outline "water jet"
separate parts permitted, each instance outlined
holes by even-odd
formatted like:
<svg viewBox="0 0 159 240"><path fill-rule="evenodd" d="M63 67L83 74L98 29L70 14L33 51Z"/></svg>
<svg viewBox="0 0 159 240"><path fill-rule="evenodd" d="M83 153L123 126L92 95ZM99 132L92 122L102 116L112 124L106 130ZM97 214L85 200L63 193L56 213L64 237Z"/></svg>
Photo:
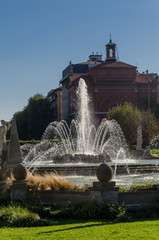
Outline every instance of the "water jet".
<svg viewBox="0 0 159 240"><path fill-rule="evenodd" d="M132 180L134 174L144 173L142 174L153 173L158 173L158 164L159 160L154 161L136 160L130 160L128 146L120 127L116 121L104 119L103 120L97 129L91 122L93 116L90 112L89 107L89 102L90 100L88 94L87 87L84 80L80 78L77 93L78 106L77 111L78 113L75 119L71 123L69 127L67 122L63 120L59 122L51 122L46 129L42 137L42 142L34 146L28 145L22 147L22 151L25 155L23 162L29 169L39 172L56 171L60 174L62 174L75 179L77 175L86 180L86 176L90 177L95 176L98 166L102 163L109 162L117 176L115 177L117 181L118 175L122 176L124 173L125 177L128 174L132 175ZM129 182L126 178L126 184ZM49 140L53 138L53 142Z"/></svg>

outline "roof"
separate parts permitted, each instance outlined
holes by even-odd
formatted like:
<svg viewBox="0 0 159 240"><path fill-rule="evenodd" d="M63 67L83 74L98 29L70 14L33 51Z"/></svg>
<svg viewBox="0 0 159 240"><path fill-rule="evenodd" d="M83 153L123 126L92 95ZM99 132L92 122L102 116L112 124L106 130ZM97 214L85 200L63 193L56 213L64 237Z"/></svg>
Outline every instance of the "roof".
<svg viewBox="0 0 159 240"><path fill-rule="evenodd" d="M97 60L91 61L93 60L88 60L87 62L83 62L75 64L72 65L76 65L87 64L85 65L94 64L99 64L103 62L101 59L101 61Z"/></svg>
<svg viewBox="0 0 159 240"><path fill-rule="evenodd" d="M112 46L117 44L113 43L111 39L110 39L109 43L105 46Z"/></svg>
<svg viewBox="0 0 159 240"><path fill-rule="evenodd" d="M134 66L123 62L117 61L111 62L107 61L108 62L104 62L94 67L95 68L137 68Z"/></svg>
<svg viewBox="0 0 159 240"><path fill-rule="evenodd" d="M62 91L62 87L61 86L55 89L50 90L47 95L49 95L57 92L58 91Z"/></svg>
<svg viewBox="0 0 159 240"><path fill-rule="evenodd" d="M80 78L84 79L87 84L93 84L94 82L91 76L89 75L73 75L69 77L72 83L73 81L74 83L78 81L79 81Z"/></svg>
<svg viewBox="0 0 159 240"><path fill-rule="evenodd" d="M141 83L148 83L148 80L152 81L150 82L155 82L156 80L156 78L151 74L140 74L136 75L136 82Z"/></svg>

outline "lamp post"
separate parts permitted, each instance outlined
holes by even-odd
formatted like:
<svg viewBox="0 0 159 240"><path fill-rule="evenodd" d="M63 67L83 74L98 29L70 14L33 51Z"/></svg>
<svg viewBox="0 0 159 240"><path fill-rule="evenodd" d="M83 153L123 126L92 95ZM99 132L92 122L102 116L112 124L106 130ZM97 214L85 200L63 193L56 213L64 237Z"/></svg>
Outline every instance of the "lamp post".
<svg viewBox="0 0 159 240"><path fill-rule="evenodd" d="M146 70L147 77L146 75L146 77L148 85L148 145L150 146L151 139L151 135L150 120L150 86L151 80L149 78L148 74L148 70Z"/></svg>

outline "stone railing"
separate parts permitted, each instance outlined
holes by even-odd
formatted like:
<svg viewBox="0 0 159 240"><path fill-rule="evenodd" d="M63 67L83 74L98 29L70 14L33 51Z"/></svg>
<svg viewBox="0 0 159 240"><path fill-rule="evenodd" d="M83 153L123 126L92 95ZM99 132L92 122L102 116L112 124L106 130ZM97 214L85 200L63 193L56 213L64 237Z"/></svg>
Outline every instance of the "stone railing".
<svg viewBox="0 0 159 240"><path fill-rule="evenodd" d="M97 170L97 176L99 181L93 183L93 187L90 187L88 191L69 191L71 190L63 191L47 190L43 191L41 190L33 191L28 189L27 181L26 176L27 178L27 170L23 164L18 164L13 170L13 174L15 179L11 187L10 195L12 200L17 201L15 200L31 201L40 202L45 204L49 204L60 205L62 206L67 204L68 202L73 203L83 203L96 202L102 204L108 201L121 204L124 203L127 208L135 210L147 208L151 206L155 203L159 203L159 185L156 185L156 188L153 190L147 190L127 192L119 192L119 189L114 181L111 181L112 175L112 170L110 166L106 164L101 164Z"/></svg>

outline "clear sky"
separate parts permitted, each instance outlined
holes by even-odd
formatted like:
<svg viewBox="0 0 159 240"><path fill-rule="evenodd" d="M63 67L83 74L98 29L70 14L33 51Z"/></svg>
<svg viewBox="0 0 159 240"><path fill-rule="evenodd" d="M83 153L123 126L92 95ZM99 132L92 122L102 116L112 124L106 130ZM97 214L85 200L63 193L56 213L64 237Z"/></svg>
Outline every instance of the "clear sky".
<svg viewBox="0 0 159 240"><path fill-rule="evenodd" d="M116 43L120 60L138 67L139 72L147 70L150 72L159 73L159 0L153 0L83 0L0 0L0 119L10 120L15 112L21 111L28 102L29 98L37 93L42 93L45 97L51 89L58 87L62 71L68 64L70 60L74 63L76 63L88 60L88 56L94 51L102 54L105 59L105 44L108 44L110 32L112 36L112 41Z"/></svg>

